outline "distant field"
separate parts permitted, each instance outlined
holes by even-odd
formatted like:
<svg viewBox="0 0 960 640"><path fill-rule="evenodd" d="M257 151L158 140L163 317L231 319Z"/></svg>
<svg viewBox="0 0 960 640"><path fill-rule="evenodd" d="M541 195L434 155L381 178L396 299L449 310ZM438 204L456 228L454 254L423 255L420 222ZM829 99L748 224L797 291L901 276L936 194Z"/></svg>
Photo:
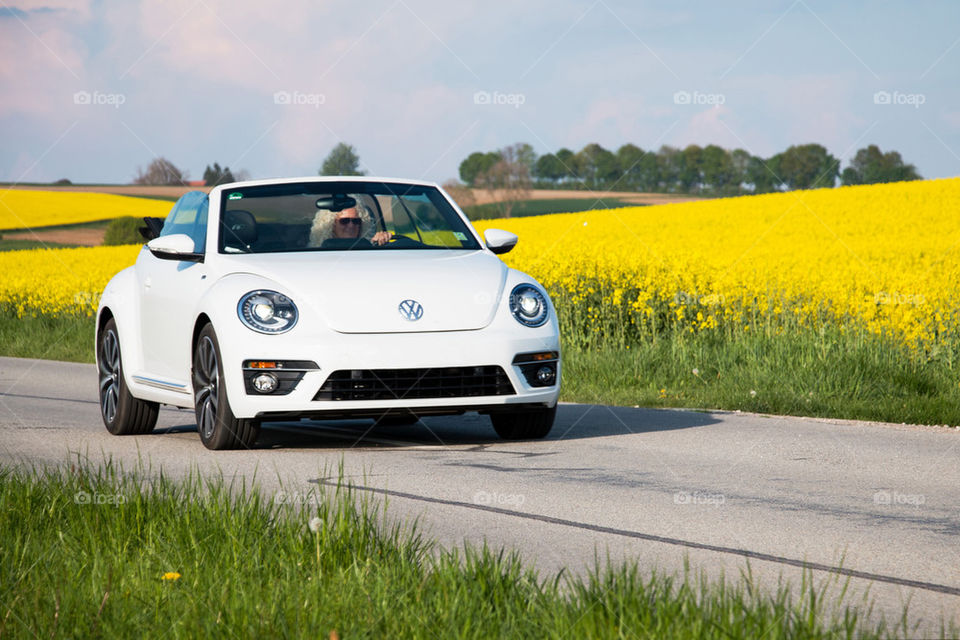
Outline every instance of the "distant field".
<svg viewBox="0 0 960 640"><path fill-rule="evenodd" d="M166 217L171 207L170 202L100 193L52 190L11 189L0 192L0 233L17 230L35 229L57 225L66 225L111 219L123 216L143 217L147 216Z"/></svg>
<svg viewBox="0 0 960 640"><path fill-rule="evenodd" d="M545 189L533 189L529 195L529 200L546 200L565 199L586 200L595 201L600 200L619 199L633 205L654 204L663 204L698 201L703 199L696 196L661 193L651 193L624 191L559 190ZM471 189L477 205L482 205L502 200L502 195L498 192L480 189Z"/></svg>
<svg viewBox="0 0 960 640"><path fill-rule="evenodd" d="M559 190L543 189L532 189L529 194L529 200L566 200L591 201L615 199L634 205L649 204L662 204L697 201L703 199L694 196L660 193L650 193L622 191ZM3 189L109 193L110 194L171 200L175 200L185 193L194 190L209 191L210 187L182 186L114 185L82 185L58 186L31 184L11 187L0 184L0 195ZM483 205L503 200L502 194L489 190L471 189L476 205ZM596 207L584 207L579 210Z"/></svg>
<svg viewBox="0 0 960 640"><path fill-rule="evenodd" d="M511 217L521 217L534 216L558 213L568 213L626 207L639 205L617 198L607 198L599 199L595 197L575 199L570 198L558 199L529 200L518 202L511 212ZM464 211L471 220L478 220L500 218L500 214L495 203L467 206Z"/></svg>

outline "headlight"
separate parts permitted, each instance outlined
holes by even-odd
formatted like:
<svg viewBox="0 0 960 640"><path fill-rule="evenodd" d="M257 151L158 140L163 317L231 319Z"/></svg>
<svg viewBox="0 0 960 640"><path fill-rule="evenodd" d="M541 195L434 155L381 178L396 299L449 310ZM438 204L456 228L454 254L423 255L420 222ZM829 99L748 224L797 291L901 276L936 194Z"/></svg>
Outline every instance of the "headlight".
<svg viewBox="0 0 960 640"><path fill-rule="evenodd" d="M547 321L549 313L546 298L536 287L528 284L522 284L515 287L511 292L509 302L511 311L516 320L527 327L537 327L542 325Z"/></svg>
<svg viewBox="0 0 960 640"><path fill-rule="evenodd" d="M270 290L257 290L245 294L240 300L237 310L239 318L249 328L260 333L273 334L286 332L293 328L298 318L298 311L292 300L281 294Z"/></svg>

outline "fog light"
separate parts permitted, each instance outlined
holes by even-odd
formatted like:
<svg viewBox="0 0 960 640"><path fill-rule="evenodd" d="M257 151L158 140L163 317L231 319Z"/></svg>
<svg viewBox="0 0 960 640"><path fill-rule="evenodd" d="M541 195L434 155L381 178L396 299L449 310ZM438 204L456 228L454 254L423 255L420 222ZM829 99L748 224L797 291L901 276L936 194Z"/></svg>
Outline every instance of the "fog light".
<svg viewBox="0 0 960 640"><path fill-rule="evenodd" d="M536 373L537 380L541 385L546 386L554 384L556 377L556 369L552 366L547 365L539 368Z"/></svg>
<svg viewBox="0 0 960 640"><path fill-rule="evenodd" d="M278 379L273 374L263 373L254 377L252 383L257 392L267 394L274 392L278 386Z"/></svg>

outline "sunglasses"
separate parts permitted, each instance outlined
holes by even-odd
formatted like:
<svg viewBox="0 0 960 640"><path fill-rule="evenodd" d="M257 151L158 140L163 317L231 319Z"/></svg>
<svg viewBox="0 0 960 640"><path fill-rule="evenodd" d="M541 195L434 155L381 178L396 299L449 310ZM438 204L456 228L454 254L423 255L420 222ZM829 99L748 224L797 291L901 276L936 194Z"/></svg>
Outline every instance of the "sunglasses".
<svg viewBox="0 0 960 640"><path fill-rule="evenodd" d="M337 221L340 225L345 226L352 224L358 226L362 225L362 220L359 218L339 218Z"/></svg>

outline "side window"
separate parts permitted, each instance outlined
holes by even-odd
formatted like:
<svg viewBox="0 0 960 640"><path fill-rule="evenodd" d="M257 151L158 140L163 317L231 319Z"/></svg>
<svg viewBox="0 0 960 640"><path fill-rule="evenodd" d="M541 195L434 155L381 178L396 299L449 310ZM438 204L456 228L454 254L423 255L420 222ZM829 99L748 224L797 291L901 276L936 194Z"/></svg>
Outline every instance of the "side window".
<svg viewBox="0 0 960 640"><path fill-rule="evenodd" d="M194 241L194 252L203 253L205 249L209 199L206 193L199 191L192 191L183 195L177 202L166 219L160 235L185 234L191 237Z"/></svg>

